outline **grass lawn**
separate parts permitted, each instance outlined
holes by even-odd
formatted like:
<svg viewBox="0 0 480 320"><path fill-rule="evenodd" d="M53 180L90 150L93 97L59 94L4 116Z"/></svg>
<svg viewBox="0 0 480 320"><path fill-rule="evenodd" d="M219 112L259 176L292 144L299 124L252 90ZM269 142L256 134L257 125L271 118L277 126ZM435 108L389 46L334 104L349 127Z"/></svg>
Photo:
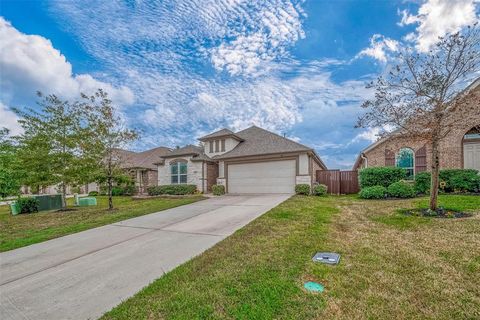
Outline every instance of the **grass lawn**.
<svg viewBox="0 0 480 320"><path fill-rule="evenodd" d="M426 204L427 199L375 201L360 200L352 196L319 198L295 196L267 213L204 253L162 277L105 315L102 319L307 319L324 318L349 319L480 319L480 196L440 196L441 204L452 209L465 210L477 213L474 217L463 219L443 219L403 216L397 210ZM337 251L343 255L338 266L326 266L310 261L315 251ZM327 287L323 294L309 294L302 289L303 283L311 280L321 282Z"/></svg>
<svg viewBox="0 0 480 320"><path fill-rule="evenodd" d="M0 206L0 252L6 251L70 234L96 227L139 216L194 202L203 198L199 196L193 196L188 198L170 199L158 198L146 200L132 200L131 197L114 197L114 206L117 210L111 212L107 210L108 204L108 197L97 197L98 206L94 207L85 207L79 208L75 211L60 212L52 211L44 211L32 214L22 214L14 216L10 214L9 206ZM68 199L69 206L73 204L73 199Z"/></svg>

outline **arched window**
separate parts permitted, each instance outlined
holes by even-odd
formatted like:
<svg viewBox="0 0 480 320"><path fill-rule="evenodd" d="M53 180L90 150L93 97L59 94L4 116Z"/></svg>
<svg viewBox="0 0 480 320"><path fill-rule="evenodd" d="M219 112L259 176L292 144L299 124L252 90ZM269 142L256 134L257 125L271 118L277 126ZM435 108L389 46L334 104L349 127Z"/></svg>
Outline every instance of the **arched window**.
<svg viewBox="0 0 480 320"><path fill-rule="evenodd" d="M414 152L412 149L408 148L403 148L397 153L396 158L396 167L404 168L407 172L407 179L413 179L414 177Z"/></svg>
<svg viewBox="0 0 480 320"><path fill-rule="evenodd" d="M171 179L171 184L186 184L187 182L187 161L179 161L179 160L170 163Z"/></svg>

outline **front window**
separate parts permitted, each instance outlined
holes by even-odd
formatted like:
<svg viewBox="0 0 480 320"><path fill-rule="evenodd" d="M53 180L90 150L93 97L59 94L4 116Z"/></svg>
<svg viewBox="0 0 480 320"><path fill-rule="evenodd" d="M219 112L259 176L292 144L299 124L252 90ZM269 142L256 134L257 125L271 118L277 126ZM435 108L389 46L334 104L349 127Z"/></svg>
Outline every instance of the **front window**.
<svg viewBox="0 0 480 320"><path fill-rule="evenodd" d="M407 173L407 179L411 180L412 179L414 178L414 153L412 149L408 148L402 148L398 153L396 159L396 166L405 169Z"/></svg>
<svg viewBox="0 0 480 320"><path fill-rule="evenodd" d="M175 162L170 165L171 171L171 184L186 184L187 182L187 163L185 162Z"/></svg>

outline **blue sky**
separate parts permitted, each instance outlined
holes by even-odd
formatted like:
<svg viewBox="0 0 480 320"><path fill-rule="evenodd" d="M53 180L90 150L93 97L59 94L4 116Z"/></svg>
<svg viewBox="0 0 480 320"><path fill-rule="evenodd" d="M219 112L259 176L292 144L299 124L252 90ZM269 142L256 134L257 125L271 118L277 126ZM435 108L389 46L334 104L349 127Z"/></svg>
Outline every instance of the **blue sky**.
<svg viewBox="0 0 480 320"><path fill-rule="evenodd" d="M196 138L224 126L237 131L254 124L287 136L315 148L330 168L350 168L359 151L375 140L378 128L354 129L355 120L361 113L360 104L372 94L364 85L394 64L394 56L403 47L412 47L419 51L428 50L438 37L478 21L480 3L476 0L377 1L319 1L270 0L260 1L228 0L149 1L136 0L86 1L24 1L2 0L0 7L0 126L5 126L18 133L19 129L10 107L35 107L35 92L56 93L68 99L75 99L82 92L89 93L99 87L106 89L118 106L126 124L142 130L142 138L131 148L141 150L161 145L170 146L197 143Z"/></svg>

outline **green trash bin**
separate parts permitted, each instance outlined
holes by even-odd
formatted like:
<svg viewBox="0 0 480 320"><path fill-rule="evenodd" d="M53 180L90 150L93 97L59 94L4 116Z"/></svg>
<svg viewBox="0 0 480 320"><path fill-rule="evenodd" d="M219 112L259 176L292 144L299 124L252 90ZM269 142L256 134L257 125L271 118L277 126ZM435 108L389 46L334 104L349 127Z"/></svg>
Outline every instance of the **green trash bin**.
<svg viewBox="0 0 480 320"><path fill-rule="evenodd" d="M12 215L16 215L20 213L20 205L16 202L12 202L10 205L10 207Z"/></svg>

